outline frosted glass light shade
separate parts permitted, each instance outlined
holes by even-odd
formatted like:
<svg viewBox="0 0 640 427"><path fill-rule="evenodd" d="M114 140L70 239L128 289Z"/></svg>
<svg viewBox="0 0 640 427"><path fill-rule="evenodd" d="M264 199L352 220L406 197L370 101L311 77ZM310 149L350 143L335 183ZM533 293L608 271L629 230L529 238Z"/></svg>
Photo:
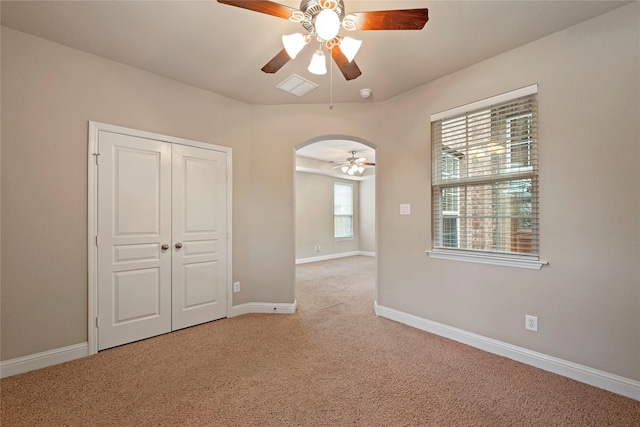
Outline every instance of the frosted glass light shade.
<svg viewBox="0 0 640 427"><path fill-rule="evenodd" d="M284 47L287 53L291 59L295 59L298 53L303 49L306 44L305 38L302 34L298 33L287 35L283 35L282 40Z"/></svg>
<svg viewBox="0 0 640 427"><path fill-rule="evenodd" d="M354 39L350 37L343 37L340 43L340 49L345 56L349 62L352 62L360 48L362 41L360 40Z"/></svg>
<svg viewBox="0 0 640 427"><path fill-rule="evenodd" d="M323 75L327 73L326 63L324 54L321 50L317 50L314 54L309 65L308 70L310 72L317 75Z"/></svg>
<svg viewBox="0 0 640 427"><path fill-rule="evenodd" d="M322 39L326 41L333 39L338 34L340 27L340 20L336 12L331 9L324 9L316 16L315 21L315 29L318 36Z"/></svg>

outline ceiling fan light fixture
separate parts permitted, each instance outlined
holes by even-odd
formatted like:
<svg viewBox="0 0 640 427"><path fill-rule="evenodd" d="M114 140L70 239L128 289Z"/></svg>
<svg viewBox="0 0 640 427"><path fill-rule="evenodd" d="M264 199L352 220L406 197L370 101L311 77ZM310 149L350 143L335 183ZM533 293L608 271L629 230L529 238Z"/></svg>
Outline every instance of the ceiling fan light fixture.
<svg viewBox="0 0 640 427"><path fill-rule="evenodd" d="M347 81L354 80L363 74L353 59L358 49L344 47L349 53L348 59L341 48L335 49L334 39L340 40L338 34L342 28L347 31L361 30L365 31L374 30L422 30L429 19L428 9L424 8L369 11L346 14L344 0L301 0L299 9L270 0L216 0L220 3L277 17L301 24L307 32L307 38L315 37L318 42L330 44L327 48L334 62ZM261 70L266 73L272 74L278 71L292 58L300 52L299 41L297 46L287 47L276 54ZM315 74L326 74L319 67ZM325 64L322 69L327 69Z"/></svg>
<svg viewBox="0 0 640 427"><path fill-rule="evenodd" d="M297 55L304 47L308 41L303 34L299 33L296 33L288 35L283 35L282 40L284 47L287 53L291 59L295 59Z"/></svg>
<svg viewBox="0 0 640 427"><path fill-rule="evenodd" d="M308 70L310 72L317 75L323 75L327 73L326 63L324 53L319 48L314 54L309 65Z"/></svg>
<svg viewBox="0 0 640 427"><path fill-rule="evenodd" d="M347 170L347 175L362 175L362 172L364 172L364 168L363 166L356 163L352 163Z"/></svg>
<svg viewBox="0 0 640 427"><path fill-rule="evenodd" d="M341 25L339 16L337 14L333 9L323 9L315 18L315 29L318 36L323 40L330 40L334 38L338 33Z"/></svg>
<svg viewBox="0 0 640 427"><path fill-rule="evenodd" d="M351 157L347 158L345 163L333 167L330 169L339 169L345 174L352 176L356 175L361 177L366 170L365 165L375 166L375 163L364 163L367 159L363 157L357 158L355 157L356 151L352 149L351 153Z"/></svg>
<svg viewBox="0 0 640 427"><path fill-rule="evenodd" d="M363 41L348 37L343 37L340 43L340 48L349 62L352 62L360 48Z"/></svg>

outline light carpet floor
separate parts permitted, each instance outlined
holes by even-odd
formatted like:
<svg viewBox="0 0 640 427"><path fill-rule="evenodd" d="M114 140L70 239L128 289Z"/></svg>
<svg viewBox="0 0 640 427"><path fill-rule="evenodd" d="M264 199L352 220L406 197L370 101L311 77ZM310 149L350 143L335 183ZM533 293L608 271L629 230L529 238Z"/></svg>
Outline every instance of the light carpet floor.
<svg viewBox="0 0 640 427"><path fill-rule="evenodd" d="M297 291L298 309L295 315L250 314L213 322L104 351L93 356L0 380L2 427L6 426L640 426L639 402L375 316L373 311L374 289L374 258L354 257L297 266Z"/></svg>

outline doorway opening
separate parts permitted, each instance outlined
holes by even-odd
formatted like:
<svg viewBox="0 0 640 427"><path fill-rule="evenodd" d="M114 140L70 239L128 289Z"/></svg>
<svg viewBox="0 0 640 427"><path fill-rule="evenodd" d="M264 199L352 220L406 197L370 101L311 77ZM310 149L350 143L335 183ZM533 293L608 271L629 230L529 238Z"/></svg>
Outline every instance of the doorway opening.
<svg viewBox="0 0 640 427"><path fill-rule="evenodd" d="M331 135L317 138L298 145L295 152L295 177L294 181L295 203L295 247L297 271L303 265L314 263L320 268L324 265L329 269L333 263L321 263L332 260L342 260L348 264L351 257L367 257L372 259L365 262L372 266L374 295L377 274L376 249L376 160L375 145L356 137ZM296 293L299 285L298 275L296 275Z"/></svg>

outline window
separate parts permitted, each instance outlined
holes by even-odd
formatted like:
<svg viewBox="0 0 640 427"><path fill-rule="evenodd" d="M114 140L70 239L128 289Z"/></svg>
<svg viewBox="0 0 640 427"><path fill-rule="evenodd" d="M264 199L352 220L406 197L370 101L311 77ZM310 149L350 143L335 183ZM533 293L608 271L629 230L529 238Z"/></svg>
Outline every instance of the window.
<svg viewBox="0 0 640 427"><path fill-rule="evenodd" d="M539 260L538 210L537 103L537 85L529 87L432 116L432 154L433 251L451 251L461 254L486 256L498 258L506 256L534 260Z"/></svg>
<svg viewBox="0 0 640 427"><path fill-rule="evenodd" d="M353 238L353 187L349 184L334 183L334 238L338 239L347 238Z"/></svg>

